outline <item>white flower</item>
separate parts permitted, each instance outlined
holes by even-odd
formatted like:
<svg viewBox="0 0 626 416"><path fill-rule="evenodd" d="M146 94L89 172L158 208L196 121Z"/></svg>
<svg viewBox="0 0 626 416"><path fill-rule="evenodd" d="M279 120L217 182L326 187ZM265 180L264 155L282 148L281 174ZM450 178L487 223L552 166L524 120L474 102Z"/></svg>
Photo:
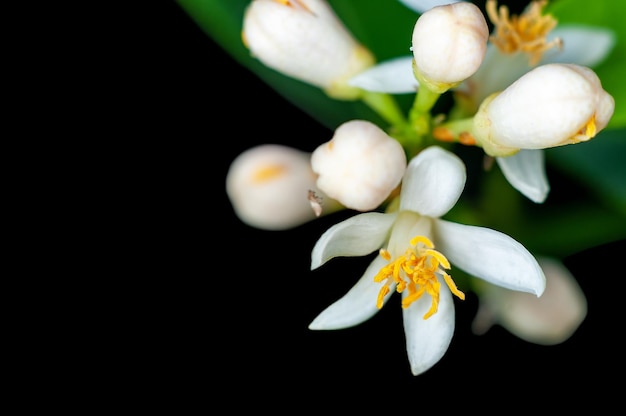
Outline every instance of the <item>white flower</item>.
<svg viewBox="0 0 626 416"><path fill-rule="evenodd" d="M238 217L247 224L260 229L281 230L292 228L316 218L315 209L322 208L321 214L328 214L340 208L339 204L326 196L315 186L316 176L311 168L309 153L281 145L265 144L248 149L233 160L228 171L226 181L226 190L234 210ZM309 191L315 199L311 201Z"/></svg>
<svg viewBox="0 0 626 416"><path fill-rule="evenodd" d="M472 3L466 2L459 2L451 4L438 6L423 13L416 21L412 34L412 52L414 60L414 72L419 83L438 93L442 93L455 86L476 72L485 56L489 34L488 26L482 13L478 7Z"/></svg>
<svg viewBox="0 0 626 416"><path fill-rule="evenodd" d="M584 320L587 313L587 302L584 294L573 275L560 261L549 257L539 257L538 261L543 270L546 277L546 289L540 298L524 293L508 290L492 285L485 285L484 291L479 295L479 308L472 325L473 332L478 335L484 334L492 325L499 324L513 334L526 341L543 345L553 345L561 343L570 338Z"/></svg>
<svg viewBox="0 0 626 416"><path fill-rule="evenodd" d="M495 0L487 0L486 8L494 27L483 63L475 74L462 83L455 91L462 95L471 107L467 110L475 112L482 101L491 94L503 90L524 74L536 66L548 63L572 63L583 66L592 67L602 62L608 55L615 43L615 34L607 28L578 25L557 25L557 21L552 15L543 15L542 10L548 2L542 1L532 1L521 15L510 18L507 6L500 6L498 14Z"/></svg>
<svg viewBox="0 0 626 416"><path fill-rule="evenodd" d="M312 153L311 162L313 171L318 174L317 185L322 191L348 208L363 211L373 210L383 203L390 194L400 183L407 164L405 152L399 142L389 136L380 128L371 122L363 120L351 120L340 125L335 131L332 140L321 145Z"/></svg>
<svg viewBox="0 0 626 416"><path fill-rule="evenodd" d="M407 352L412 372L415 376L426 371L438 362L446 352L454 332L455 323L453 295L464 297L446 271L453 265L476 277L499 286L540 296L545 288L545 278L541 269L532 255L518 242L505 234L487 228L454 223L440 218L452 208L460 196L465 185L466 173L464 164L456 155L438 146L432 146L422 151L409 163L403 180L398 213L362 213L335 225L323 234L313 248L311 268L316 269L331 259L340 256L364 256L380 249L381 256L375 258L359 281L350 291L315 318L309 327L316 330L340 329L360 324L374 315L394 290L401 291Z"/></svg>
<svg viewBox="0 0 626 416"><path fill-rule="evenodd" d="M338 18L328 3L323 0L253 0L245 10L242 36L251 53L267 66L286 75L321 88L330 96L339 99L357 99L361 93L360 89L348 85L347 80L376 62L372 53L357 41Z"/></svg>
<svg viewBox="0 0 626 416"><path fill-rule="evenodd" d="M616 40L615 34L609 29L584 25L564 24L554 27L556 21L551 15L540 15L545 2L532 1L524 13L516 17L515 24L508 18L502 16L509 16L507 6L501 6L498 22L509 30L503 32L495 27L483 60L477 71L453 90L461 92L471 100L476 110L484 98L496 91L501 91L536 65L548 63L572 63L589 67L593 67L601 63L608 55L614 47ZM350 80L350 84L369 91L397 94L406 93L415 93L416 87L412 66L413 56L408 54L380 62L363 71ZM417 12L422 13L433 7L457 2L445 1L399 0L404 4ZM500 39L497 44L508 44L507 51L503 51L493 42L498 32L507 34L506 40ZM515 43L519 49L513 49L513 39L525 39L526 43ZM540 59L534 65L530 65L530 54ZM488 0L489 9L495 9L495 1ZM546 32L545 28L554 28Z"/></svg>
<svg viewBox="0 0 626 416"><path fill-rule="evenodd" d="M540 14L546 2L533 0L521 15L511 18L505 6L500 6L498 15L495 1L487 0L487 10L495 26L482 64L474 74L453 89L456 97L463 101L469 113L475 112L485 98L495 92L503 90L536 65L551 63L571 63L592 68L601 63L613 49L617 38L613 32L605 28L582 25L557 25L553 16ZM543 149L522 150L512 156L495 158L504 175L514 188L536 203L543 203L547 197L550 188L545 171ZM350 80L350 84L365 90L394 94L415 93L417 89L416 81L412 80L412 56L408 55L384 61L362 72ZM427 10L431 3L418 0L400 0L407 6L420 13ZM447 2L434 2L438 5Z"/></svg>
<svg viewBox="0 0 626 416"><path fill-rule="evenodd" d="M521 149L542 149L587 141L592 138L607 125L614 111L615 103L613 97L604 90L598 77L591 69L582 66L570 64L546 64L537 67L526 73L502 92L495 93L484 100L474 118L473 134L475 138L487 154L494 156L508 156L516 153Z"/></svg>

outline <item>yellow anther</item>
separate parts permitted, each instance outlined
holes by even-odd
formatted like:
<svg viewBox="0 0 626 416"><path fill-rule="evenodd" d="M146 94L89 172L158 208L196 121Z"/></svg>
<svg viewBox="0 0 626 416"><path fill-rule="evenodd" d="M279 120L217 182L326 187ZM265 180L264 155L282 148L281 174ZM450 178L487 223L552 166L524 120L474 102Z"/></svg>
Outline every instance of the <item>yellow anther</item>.
<svg viewBox="0 0 626 416"><path fill-rule="evenodd" d="M587 123L584 129L584 135L588 138L590 139L596 136L597 130L595 119L595 114L594 114Z"/></svg>
<svg viewBox="0 0 626 416"><path fill-rule="evenodd" d="M376 305L378 309L381 309L382 308L385 295L390 291L389 287L385 284L381 289L379 292L377 299L377 303Z"/></svg>
<svg viewBox="0 0 626 416"><path fill-rule="evenodd" d="M434 245L430 239L429 239L425 236L417 236L410 240L410 244L411 246L415 246L419 243L421 243L430 248L434 248Z"/></svg>
<svg viewBox="0 0 626 416"><path fill-rule="evenodd" d="M463 292L459 291L453 280L443 269L450 269L450 263L444 255L434 249L434 245L430 239L424 236L417 236L410 240L410 244L405 253L392 260L389 251L383 248L378 252L384 259L391 262L381 268L374 278L375 283L385 282L379 292L376 305L379 310L383 304L384 297L389 293L391 284L395 283L397 292L408 291L402 302L402 307L406 308L425 294L431 295L431 306L429 310L423 317L425 320L437 312L441 285L437 279L438 275L442 276L448 287L453 294L463 300L466 298Z"/></svg>
<svg viewBox="0 0 626 416"><path fill-rule="evenodd" d="M287 170L284 166L280 165L270 165L257 169L254 173L252 180L255 182L264 182L275 178L284 174Z"/></svg>
<svg viewBox="0 0 626 416"><path fill-rule="evenodd" d="M429 255L433 257L438 261L438 265L442 265L444 269L450 269L450 264L446 257L444 255L437 251L433 249L427 249L429 250L425 250L425 255Z"/></svg>
<svg viewBox="0 0 626 416"><path fill-rule="evenodd" d="M465 301L465 295L462 291L458 290L458 289L455 283L451 277L451 276L444 272L443 276L445 281L447 285L450 289L452 293L460 299Z"/></svg>
<svg viewBox="0 0 626 416"><path fill-rule="evenodd" d="M487 0L486 7L487 14L494 25L494 34L490 36L491 42L502 52L508 54L523 52L528 54L531 66L537 64L545 52L554 47L562 47L562 41L558 38L548 42L546 38L549 33L557 24L557 20L551 15L541 15L542 10L547 4L548 0L538 0L532 1L526 11L520 15L509 16L509 9L505 6L496 7L497 0Z"/></svg>

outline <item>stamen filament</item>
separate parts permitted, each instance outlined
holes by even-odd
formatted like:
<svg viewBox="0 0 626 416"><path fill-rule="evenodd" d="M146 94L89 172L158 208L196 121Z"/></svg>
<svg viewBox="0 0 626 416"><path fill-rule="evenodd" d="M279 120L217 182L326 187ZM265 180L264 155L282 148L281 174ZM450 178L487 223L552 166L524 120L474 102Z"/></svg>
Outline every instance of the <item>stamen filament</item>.
<svg viewBox="0 0 626 416"><path fill-rule="evenodd" d="M549 33L557 24L557 20L550 15L542 15L541 11L547 4L547 0L538 0L532 1L526 11L520 15L509 16L508 8L502 5L496 9L497 0L487 0L485 8L490 19L494 25L494 35L490 36L490 40L502 53L509 54L520 52L526 52L529 56L530 65L536 65L546 51L554 47L562 47L562 40L557 38L549 42L545 39Z"/></svg>

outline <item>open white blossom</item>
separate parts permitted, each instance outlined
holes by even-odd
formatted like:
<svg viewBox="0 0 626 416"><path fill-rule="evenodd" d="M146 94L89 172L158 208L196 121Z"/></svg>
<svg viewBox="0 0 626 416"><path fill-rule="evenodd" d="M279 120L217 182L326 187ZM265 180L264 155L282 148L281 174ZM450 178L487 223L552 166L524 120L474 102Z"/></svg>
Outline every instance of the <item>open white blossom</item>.
<svg viewBox="0 0 626 416"><path fill-rule="evenodd" d="M287 146L272 144L265 144L248 149L233 160L227 173L226 184L227 193L236 215L245 223L260 229L273 230L283 230L295 227L314 219L318 216L314 208L321 209L320 215L332 213L340 209L340 204L325 195L315 184L316 176L312 170L310 160L311 154ZM309 192L313 192L314 200L309 197Z"/></svg>
<svg viewBox="0 0 626 416"><path fill-rule="evenodd" d="M438 93L442 93L457 85L476 72L485 56L489 34L487 23L480 9L471 2L458 2L432 8L421 15L416 21L412 34L412 52L414 60L414 73L419 83Z"/></svg>
<svg viewBox="0 0 626 416"><path fill-rule="evenodd" d="M493 285L486 285L479 298L479 308L472 325L473 332L478 335L484 334L494 324L500 325L516 336L526 341L542 345L553 345L561 343L570 338L584 320L587 314L587 303L586 298L576 279L566 267L559 260L549 257L538 257L538 261L544 272L546 279L546 288L542 296L538 298L529 294L509 290Z"/></svg>
<svg viewBox="0 0 626 416"><path fill-rule="evenodd" d="M311 161L312 169L318 176L317 185L322 191L348 208L363 211L373 210L383 203L400 183L407 164L405 151L397 140L390 137L380 128L371 122L363 120L352 120L339 125L330 141L319 146L312 154Z"/></svg>
<svg viewBox="0 0 626 416"><path fill-rule="evenodd" d="M253 55L267 66L286 75L321 88L331 97L339 99L355 99L360 96L361 90L347 84L348 80L358 73L374 64L375 59L372 53L355 39L325 0L253 0L245 9L242 38Z"/></svg>
<svg viewBox="0 0 626 416"><path fill-rule="evenodd" d="M326 330L346 328L362 323L378 312L394 290L402 293L403 316L407 350L412 373L418 375L428 370L439 361L448 349L455 327L455 312L452 294L462 299L464 295L456 286L448 270L455 266L473 276L499 286L540 296L545 288L545 277L535 258L518 242L506 234L488 228L454 223L441 218L455 205L463 190L466 178L465 166L459 157L439 146L432 146L422 151L410 161L403 180L398 212L389 213L372 212L359 214L333 226L322 235L313 248L311 268L316 269L331 259L342 256L365 256L379 249L380 256L375 258L355 286L316 317L308 328L316 330Z"/></svg>
<svg viewBox="0 0 626 416"><path fill-rule="evenodd" d="M503 91L493 94L483 101L474 119L473 133L475 138L487 154L494 156L508 156L516 153L521 149L542 149L587 141L592 138L606 126L613 114L615 105L613 97L603 89L599 77L589 68L572 64L546 64L537 67L525 74Z"/></svg>

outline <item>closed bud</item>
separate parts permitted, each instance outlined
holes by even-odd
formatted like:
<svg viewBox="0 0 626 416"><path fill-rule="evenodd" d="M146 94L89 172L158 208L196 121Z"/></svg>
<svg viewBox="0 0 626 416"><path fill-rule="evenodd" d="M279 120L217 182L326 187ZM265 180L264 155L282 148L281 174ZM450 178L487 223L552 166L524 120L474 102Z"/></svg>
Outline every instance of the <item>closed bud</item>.
<svg viewBox="0 0 626 416"><path fill-rule="evenodd" d="M330 141L320 146L313 152L311 160L313 170L319 175L317 182L319 189L348 208L360 211L373 210L383 203L401 181L407 165L406 154L398 141L389 136L380 128L371 122L362 120L351 120L339 126Z"/></svg>
<svg viewBox="0 0 626 416"><path fill-rule="evenodd" d="M245 223L260 229L281 230L292 228L310 221L320 214L326 214L336 211L340 206L320 192L315 185L316 176L311 169L310 153L280 145L265 144L247 150L234 159L227 174L226 183L226 190L236 215Z"/></svg>
<svg viewBox="0 0 626 416"><path fill-rule="evenodd" d="M572 336L587 316L587 303L586 298L575 278L561 262L553 258L539 256L538 261L546 277L546 287L544 293L539 297L526 293L514 291L491 285L480 296L480 301L477 315L472 325L472 329L477 335L485 332L494 324L499 324L513 334L526 341L542 345L554 345L563 342Z"/></svg>
<svg viewBox="0 0 626 416"><path fill-rule="evenodd" d="M421 15L416 22L412 34L412 50L414 61L414 73L420 84L438 93L442 93L457 85L475 73L481 64L486 52L489 32L485 18L477 6L469 2L460 2L432 8Z"/></svg>
<svg viewBox="0 0 626 416"><path fill-rule="evenodd" d="M348 80L358 73L374 64L375 59L372 53L357 41L338 18L328 3L323 0L253 0L245 10L242 35L244 42L254 56L267 66L286 75L321 88L332 98L351 100L359 98L361 89L348 85Z"/></svg>
<svg viewBox="0 0 626 416"><path fill-rule="evenodd" d="M476 140L484 149L486 153L492 156L506 156L514 154L521 149L541 149L582 142L591 139L607 125L614 112L615 103L613 97L604 90L598 77L592 70L586 67L572 64L546 64L529 71L503 91L489 96L483 101L474 119L473 132Z"/></svg>

